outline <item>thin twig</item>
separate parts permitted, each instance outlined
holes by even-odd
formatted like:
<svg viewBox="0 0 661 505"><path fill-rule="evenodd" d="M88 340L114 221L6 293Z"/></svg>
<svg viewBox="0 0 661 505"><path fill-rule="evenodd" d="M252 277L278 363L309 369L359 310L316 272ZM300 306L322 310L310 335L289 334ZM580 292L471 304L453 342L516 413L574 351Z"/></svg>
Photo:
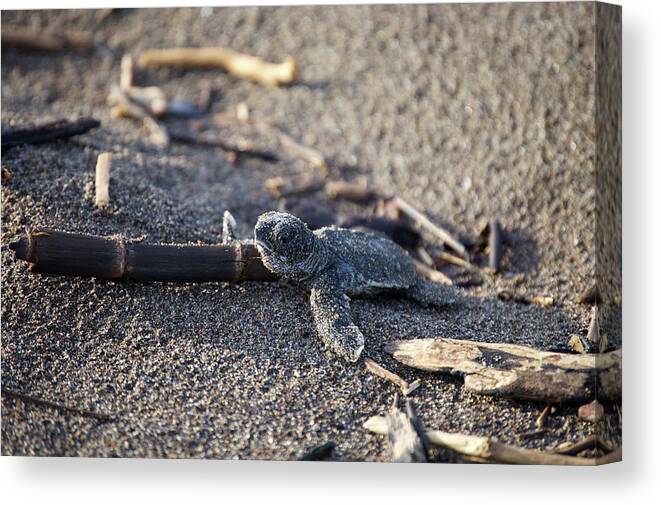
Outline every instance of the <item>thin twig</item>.
<svg viewBox="0 0 661 505"><path fill-rule="evenodd" d="M84 117L71 121L62 119L40 125L30 128L24 128L8 131L1 136L2 147L5 148L25 144L35 144L49 142L74 136L83 134L95 128L99 127L101 123L96 119L88 117Z"/></svg>
<svg viewBox="0 0 661 505"><path fill-rule="evenodd" d="M434 282L450 285L454 284L453 283L452 279L451 279L443 273L439 271L429 267L417 259L413 258L416 270L418 274Z"/></svg>
<svg viewBox="0 0 661 505"><path fill-rule="evenodd" d="M63 413L73 414L88 418L93 418L103 422L110 422L116 420L117 416L104 413L101 413L66 405L23 393L19 391L4 387L2 387L2 397L19 399L24 402L51 408Z"/></svg>
<svg viewBox="0 0 661 505"><path fill-rule="evenodd" d="M376 375L391 382L400 388L403 394L407 395L406 394L409 388L409 385L407 381L396 374L387 370L371 359L369 358L365 358L365 363L367 370Z"/></svg>
<svg viewBox="0 0 661 505"><path fill-rule="evenodd" d="M400 211L408 216L419 224L420 226L425 228L450 247L458 253L464 258L468 257L465 246L456 239L446 230L435 224L426 216L417 210L410 204L401 198L402 197L394 197L394 201Z"/></svg>
<svg viewBox="0 0 661 505"><path fill-rule="evenodd" d="M536 429L540 430L545 427L548 416L551 412L552 406L549 404L547 404L538 417L535 423Z"/></svg>

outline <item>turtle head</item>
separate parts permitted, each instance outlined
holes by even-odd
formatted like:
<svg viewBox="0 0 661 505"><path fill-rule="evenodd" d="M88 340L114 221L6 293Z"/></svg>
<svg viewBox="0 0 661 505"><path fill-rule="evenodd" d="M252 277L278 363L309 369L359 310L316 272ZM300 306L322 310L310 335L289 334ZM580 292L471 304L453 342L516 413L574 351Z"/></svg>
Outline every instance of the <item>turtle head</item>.
<svg viewBox="0 0 661 505"><path fill-rule="evenodd" d="M255 243L262 257L263 262L269 270L286 277L304 277L313 273L320 259L319 254L318 239L303 221L290 214L278 212L268 212L263 214L258 218L255 228Z"/></svg>

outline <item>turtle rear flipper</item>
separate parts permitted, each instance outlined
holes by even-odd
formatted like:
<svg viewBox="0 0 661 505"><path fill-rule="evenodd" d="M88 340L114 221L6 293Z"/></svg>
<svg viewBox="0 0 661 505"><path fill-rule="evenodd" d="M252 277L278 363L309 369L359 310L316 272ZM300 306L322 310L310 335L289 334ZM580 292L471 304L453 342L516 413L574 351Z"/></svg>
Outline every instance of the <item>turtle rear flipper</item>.
<svg viewBox="0 0 661 505"><path fill-rule="evenodd" d="M456 299L456 290L451 286L426 280L419 277L413 285L403 292L406 297L415 301L425 307L433 306L438 307L443 307L455 303Z"/></svg>
<svg viewBox="0 0 661 505"><path fill-rule="evenodd" d="M316 288L311 291L310 303L316 327L317 333L327 347L351 362L356 362L359 358L364 347L364 336L351 319L350 310L350 300L344 293L322 290Z"/></svg>

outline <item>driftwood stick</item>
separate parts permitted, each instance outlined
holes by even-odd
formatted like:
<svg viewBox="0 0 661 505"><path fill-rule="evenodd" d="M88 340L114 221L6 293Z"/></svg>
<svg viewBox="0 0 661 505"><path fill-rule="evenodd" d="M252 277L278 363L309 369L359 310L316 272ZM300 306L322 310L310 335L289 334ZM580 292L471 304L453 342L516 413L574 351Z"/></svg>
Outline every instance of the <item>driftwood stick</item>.
<svg viewBox="0 0 661 505"><path fill-rule="evenodd" d="M555 449L554 450L555 453L567 455L575 455L585 450L590 449L594 450L598 449L605 453L609 453L614 450L598 436L593 434L580 441L573 443L562 444Z"/></svg>
<svg viewBox="0 0 661 505"><path fill-rule="evenodd" d="M446 244L466 259L468 256L465 246L456 239L447 231L432 222L428 217L421 213L410 204L400 197L394 197L394 201L398 209L403 213L433 234L445 244Z"/></svg>
<svg viewBox="0 0 661 505"><path fill-rule="evenodd" d="M82 33L66 32L51 32L45 33L41 31L38 32L28 28L23 29L16 27L3 27L1 37L2 47L12 47L23 50L32 51L56 52L61 51L87 52L94 49L94 43L92 38L88 35Z"/></svg>
<svg viewBox="0 0 661 505"><path fill-rule="evenodd" d="M103 422L108 422L116 420L116 416L104 413L101 413L66 405L23 393L19 391L4 387L2 387L2 398L13 398L18 399L24 402L54 409L65 414L72 414L82 416L82 417L93 418Z"/></svg>
<svg viewBox="0 0 661 505"><path fill-rule="evenodd" d="M162 147L169 145L170 139L168 132L154 117L154 113L151 106L158 107L162 106L157 103L155 104L144 103L133 98L133 92L138 88L132 88L127 91L117 86L113 86L107 101L113 106L111 112L114 117L129 117L142 120L143 124L150 132L150 140L155 144ZM163 105L165 111L167 108L167 103L164 99Z"/></svg>
<svg viewBox="0 0 661 505"><path fill-rule="evenodd" d="M299 458L297 459L300 461L322 461L328 459L332 453L335 447L335 442L330 441L322 445L311 450Z"/></svg>
<svg viewBox="0 0 661 505"><path fill-rule="evenodd" d="M101 123L94 118L84 117L72 121L66 120L59 120L47 123L31 128L27 128L12 130L2 134L1 139L3 148L26 144L35 144L49 142L56 140L83 134L95 128L99 127Z"/></svg>
<svg viewBox="0 0 661 505"><path fill-rule="evenodd" d="M500 271L500 267L502 255L502 235L500 223L497 219L492 219L489 224L489 267L492 272L496 273Z"/></svg>
<svg viewBox="0 0 661 505"><path fill-rule="evenodd" d="M95 205L101 209L109 204L109 187L111 163L111 153L105 152L99 155L97 159L95 178Z"/></svg>
<svg viewBox="0 0 661 505"><path fill-rule="evenodd" d="M218 67L235 76L255 81L267 86L277 86L293 82L298 76L298 66L296 60L289 57L282 63L269 63L257 57L243 54L221 47L207 47L205 48L179 48L146 50L140 55L139 62L140 66L173 66L196 67Z"/></svg>
<svg viewBox="0 0 661 505"><path fill-rule="evenodd" d="M379 195L376 191L370 189L364 184L350 182L338 180L339 181L330 181L326 184L325 189L326 195L329 199L334 200L339 199L351 201L356 203L365 204L372 202L377 199Z"/></svg>
<svg viewBox="0 0 661 505"><path fill-rule="evenodd" d="M324 176L328 170L328 165L322 153L308 146L302 144L286 133L280 128L266 121L252 118L246 105L243 101L237 108L236 114L227 114L219 113L214 116L214 122L219 125L228 124L241 124L250 125L263 135L276 138L283 150L293 157L301 159L315 168L320 169Z"/></svg>
<svg viewBox="0 0 661 505"><path fill-rule="evenodd" d="M175 132L171 130L168 132L171 140L178 143L213 148L218 148L224 151L240 156L258 159L268 162L278 162L278 156L270 151L263 151L250 148L244 148L227 144L222 141L217 139L201 138L192 134L184 132Z"/></svg>
<svg viewBox="0 0 661 505"><path fill-rule="evenodd" d="M406 407L407 409L406 414L397 408L398 398L396 394L392 409L386 414L385 419L389 443L391 450L393 462L408 463L423 463L428 461L427 451L426 434L411 402L407 401Z"/></svg>
<svg viewBox="0 0 661 505"><path fill-rule="evenodd" d="M120 89L125 91L130 90L133 86L133 59L131 55L127 53L123 55L120 66Z"/></svg>
<svg viewBox="0 0 661 505"><path fill-rule="evenodd" d="M453 281L448 276L441 272L435 269L429 267L420 261L414 258L413 259L417 273L431 281L448 285L452 285Z"/></svg>
<svg viewBox="0 0 661 505"><path fill-rule="evenodd" d="M552 403L590 401L597 395L612 401L618 401L621 397L621 350L598 355L564 353L541 351L527 346L466 341L444 338L394 341L386 346L386 350L392 353L395 359L409 366L426 371L440 372L463 376L465 388L479 394Z"/></svg>
<svg viewBox="0 0 661 505"><path fill-rule="evenodd" d="M391 382L400 388L403 394L406 395L409 388L408 382L396 374L387 370L371 359L369 358L365 358L365 365L368 371L378 376Z"/></svg>
<svg viewBox="0 0 661 505"><path fill-rule="evenodd" d="M39 229L8 245L19 259L30 263L30 271L36 273L100 278L105 279L131 279L141 281L187 282L217 282L274 281L277 277L266 269L255 246L251 244L239 243L228 245L175 245L131 243L120 237L103 238L94 236L68 233L45 229Z"/></svg>
<svg viewBox="0 0 661 505"><path fill-rule="evenodd" d="M606 464L621 460L621 449L617 449L603 457L597 458L585 458L522 448L502 443L488 437L468 435L433 430L425 432L427 439L430 444L454 451L474 461L491 462L510 464L592 466ZM362 425L366 430L378 434L384 435L388 434L388 424L385 417L379 416L373 416Z"/></svg>
<svg viewBox="0 0 661 505"><path fill-rule="evenodd" d="M439 259L451 264L473 271L480 271L479 267L472 264L464 259L453 254L442 251L434 254Z"/></svg>
<svg viewBox="0 0 661 505"><path fill-rule="evenodd" d="M537 430L540 430L545 427L547 419L552 410L552 406L549 404L545 406L545 407L540 414L536 420L535 425Z"/></svg>
<svg viewBox="0 0 661 505"><path fill-rule="evenodd" d="M288 179L278 176L268 178L264 183L264 186L274 198L280 198L301 195L316 192L324 188L324 181L317 178L313 178L309 180L299 181Z"/></svg>

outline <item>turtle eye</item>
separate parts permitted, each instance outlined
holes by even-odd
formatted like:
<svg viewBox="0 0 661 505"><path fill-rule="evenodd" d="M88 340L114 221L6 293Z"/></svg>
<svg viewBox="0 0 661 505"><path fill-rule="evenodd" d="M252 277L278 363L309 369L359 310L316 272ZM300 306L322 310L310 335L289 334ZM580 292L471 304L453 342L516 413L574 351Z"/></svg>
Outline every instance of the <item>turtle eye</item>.
<svg viewBox="0 0 661 505"><path fill-rule="evenodd" d="M281 243L285 244L291 241L292 237L292 230L288 228L285 228L281 230L279 234L279 238Z"/></svg>

